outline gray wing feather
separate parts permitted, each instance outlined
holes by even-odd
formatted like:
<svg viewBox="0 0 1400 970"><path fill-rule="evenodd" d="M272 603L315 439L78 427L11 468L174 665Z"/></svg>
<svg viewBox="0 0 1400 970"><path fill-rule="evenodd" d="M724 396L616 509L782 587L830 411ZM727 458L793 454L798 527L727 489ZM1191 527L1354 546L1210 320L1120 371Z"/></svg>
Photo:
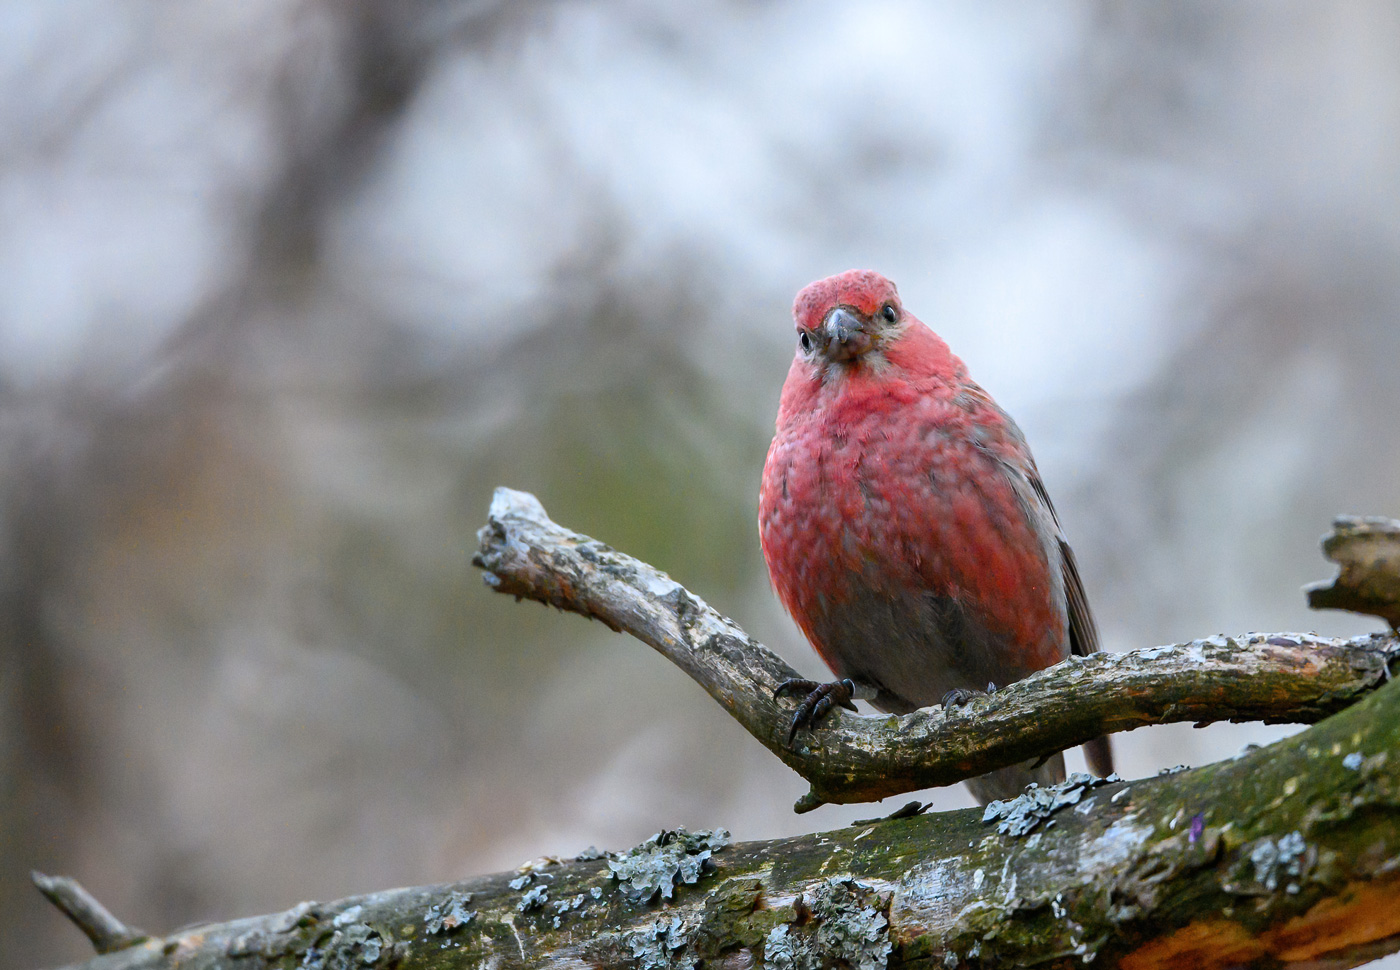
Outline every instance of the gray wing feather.
<svg viewBox="0 0 1400 970"><path fill-rule="evenodd" d="M1018 427L977 385L967 382L962 393L968 407L980 406L993 408L1005 418L1004 432L1018 444L1021 457L1011 461L1004 451L998 454L988 441L978 439L975 443L1004 468L1011 479L1017 495L1022 499L1024 513L1034 521L1035 513L1026 506L1027 498L1020 485L1028 483L1035 498L1054 524L1062 568L1062 578L1067 607L1070 647L1072 655L1087 656L1100 650L1099 637L1073 552L1064 536L1056 511L1025 445L1025 440ZM1082 745L1089 770L1102 778L1114 772L1110 740L1105 735Z"/></svg>
<svg viewBox="0 0 1400 970"><path fill-rule="evenodd" d="M1058 531L1068 615L1071 654L1086 656L1100 651L1099 637L1073 552L1060 529L1058 516L1038 474L1029 475L1034 491L1054 519ZM1082 745L1086 761L1091 772L1100 777L1107 777L1114 769L1111 747L1108 736L1102 736Z"/></svg>
<svg viewBox="0 0 1400 970"><path fill-rule="evenodd" d="M1069 618L1069 633L1072 653L1081 656L1087 656L1100 650L1098 633L1079 572L1073 551L1065 538L1053 505L1038 474L1031 474L1030 481L1035 493L1049 512L1056 525L1061 556L1063 577Z"/></svg>

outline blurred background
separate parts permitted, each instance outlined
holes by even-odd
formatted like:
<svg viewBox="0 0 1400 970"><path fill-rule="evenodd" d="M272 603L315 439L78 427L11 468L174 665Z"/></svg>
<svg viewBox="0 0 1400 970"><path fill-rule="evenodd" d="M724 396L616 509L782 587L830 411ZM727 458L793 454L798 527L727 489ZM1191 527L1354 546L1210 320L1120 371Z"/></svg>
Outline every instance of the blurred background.
<svg viewBox="0 0 1400 970"><path fill-rule="evenodd" d="M769 593L755 529L757 482L791 348L790 299L807 281L858 265L883 271L1025 429L1076 549L1108 648L1121 649L1259 629L1358 634L1375 623L1305 610L1300 584L1332 574L1316 544L1336 512L1400 515L1400 193L1400 9L1390 2L876 2L597 2L11 0L0 7L0 494L0 966L44 967L88 955L87 943L28 884L29 868L75 875L122 918L155 932L405 884L450 880L592 845L623 849L665 826L728 827L742 840L833 828L903 803L790 812L804 787L682 674L638 643L583 620L489 594L468 562L494 485L533 490L556 519L664 568L811 675L824 671ZM1124 775L1221 758L1282 729L1172 726L1118 737ZM930 794L939 809L972 804L960 787Z"/></svg>

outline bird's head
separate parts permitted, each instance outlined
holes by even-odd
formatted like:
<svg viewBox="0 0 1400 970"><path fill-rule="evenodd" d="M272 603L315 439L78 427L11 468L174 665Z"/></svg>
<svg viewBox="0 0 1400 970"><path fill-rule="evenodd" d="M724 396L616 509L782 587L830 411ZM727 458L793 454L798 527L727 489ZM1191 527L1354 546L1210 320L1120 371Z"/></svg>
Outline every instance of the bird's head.
<svg viewBox="0 0 1400 970"><path fill-rule="evenodd" d="M799 293L794 304L798 356L826 370L833 366L843 368L862 362L877 368L884 362L884 349L906 330L908 323L894 284L880 274L865 270L851 270L810 284Z"/></svg>

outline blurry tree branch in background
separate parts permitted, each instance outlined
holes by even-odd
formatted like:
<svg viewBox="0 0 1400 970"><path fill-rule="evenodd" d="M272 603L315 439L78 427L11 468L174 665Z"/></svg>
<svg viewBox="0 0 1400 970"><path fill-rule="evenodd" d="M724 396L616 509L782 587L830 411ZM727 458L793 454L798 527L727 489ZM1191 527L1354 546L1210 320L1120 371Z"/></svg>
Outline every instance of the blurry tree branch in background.
<svg viewBox="0 0 1400 970"><path fill-rule="evenodd" d="M841 961L852 968L1017 965L1126 967L1350 967L1400 948L1400 757L1400 684L1368 689L1384 677L1394 638L1333 642L1278 636L1141 651L1124 669L1076 667L1076 702L1125 715L1098 714L1093 731L1142 717L1126 698L1136 691L1163 700L1167 678L1146 676L1140 668L1163 665L1189 685L1165 703L1207 710L1197 695L1218 700L1215 715L1280 716L1289 697L1309 716L1347 707L1312 729L1236 758L1139 781L1101 781L1081 775L986 809L860 822L838 832L730 846L725 832L663 832L632 850L536 860L517 870L442 886L395 890L147 939L127 930L127 946L80 965L88 970L269 966L433 968L567 966L663 968L697 966L815 968ZM501 490L482 540L494 587L564 605L642 635L699 679L739 718L769 715L775 723L759 733L772 748L781 747L783 719L767 693L789 671L734 627L658 572L552 524L531 496ZM1266 684L1274 706L1228 683L1253 677ZM1043 678L1015 702L1034 711L1051 682ZM859 737L848 720L827 735Z"/></svg>
<svg viewBox="0 0 1400 970"><path fill-rule="evenodd" d="M1396 636L1374 635L1342 640L1298 634L1248 634L1069 660L950 711L930 707L901 716L867 717L833 711L817 729L788 742L789 711L773 699L774 687L798 673L735 625L657 569L553 523L533 495L502 488L495 495L474 563L486 570L486 584L499 592L532 599L599 620L650 645L696 680L747 730L813 786L796 808L804 812L825 803L872 801L900 793L950 784L1008 765L1051 754L1103 735L1151 724L1255 720L1276 723L1313 723L1350 705L1390 678L1388 667L1400 649Z"/></svg>

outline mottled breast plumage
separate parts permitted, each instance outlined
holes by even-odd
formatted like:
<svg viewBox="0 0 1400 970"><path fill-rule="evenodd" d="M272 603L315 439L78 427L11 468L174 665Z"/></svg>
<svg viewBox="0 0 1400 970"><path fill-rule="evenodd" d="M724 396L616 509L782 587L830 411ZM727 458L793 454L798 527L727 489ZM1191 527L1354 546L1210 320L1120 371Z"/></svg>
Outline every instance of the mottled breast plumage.
<svg viewBox="0 0 1400 970"><path fill-rule="evenodd" d="M989 627L982 641L1004 639L1030 649L1009 664L1028 671L1060 660L1065 652L1063 607L1057 609L1054 553L1027 520L1027 506L994 457L979 443L968 414L944 389L905 386L887 392L877 408L859 394L844 395L828 407L790 416L771 446L761 499L761 534L776 591L828 664L839 673L851 671L866 645L842 642L843 623L831 613L875 609L894 622L911 622L930 642L907 647L938 652L937 631L925 630L916 602L901 609L890 607L916 589L927 600L952 599L971 611L967 622ZM931 703L952 686L940 679L923 691L905 683L899 693L918 703ZM894 640L905 631L867 631ZM900 408L899 421L889 421L889 407Z"/></svg>

